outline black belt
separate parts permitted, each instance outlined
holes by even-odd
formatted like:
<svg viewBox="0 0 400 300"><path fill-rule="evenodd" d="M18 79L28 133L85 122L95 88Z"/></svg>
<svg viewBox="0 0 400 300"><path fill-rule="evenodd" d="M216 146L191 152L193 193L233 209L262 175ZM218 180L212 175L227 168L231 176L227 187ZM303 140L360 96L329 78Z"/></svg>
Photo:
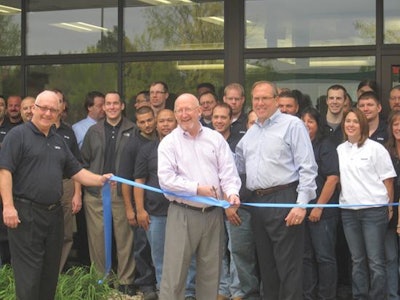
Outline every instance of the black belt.
<svg viewBox="0 0 400 300"><path fill-rule="evenodd" d="M288 184L276 186L264 189L258 189L253 192L258 196L262 196L267 195L280 191L293 187L297 186L300 183L297 181L293 182Z"/></svg>
<svg viewBox="0 0 400 300"><path fill-rule="evenodd" d="M189 205L184 203L181 203L174 201L172 203L178 206L190 209L196 211L203 212L201 213L208 212L209 212L215 209L216 207L217 206L201 207L197 207Z"/></svg>
<svg viewBox="0 0 400 300"><path fill-rule="evenodd" d="M61 206L61 202L60 201L52 204L44 204L32 201L28 199L17 197L14 196L13 199L18 202L31 205L34 207L49 211L51 211Z"/></svg>

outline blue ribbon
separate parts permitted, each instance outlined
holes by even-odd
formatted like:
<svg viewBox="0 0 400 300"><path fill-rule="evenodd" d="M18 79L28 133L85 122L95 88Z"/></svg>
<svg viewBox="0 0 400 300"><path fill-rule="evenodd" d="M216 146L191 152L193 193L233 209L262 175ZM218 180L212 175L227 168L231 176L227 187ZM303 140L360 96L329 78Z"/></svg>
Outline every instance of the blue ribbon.
<svg viewBox="0 0 400 300"><path fill-rule="evenodd" d="M103 215L104 232L105 250L105 277L107 277L111 270L112 260L112 219L111 196L111 187L109 182L106 182L103 187L102 190ZM99 283L103 283L103 280L100 280Z"/></svg>
<svg viewBox="0 0 400 300"><path fill-rule="evenodd" d="M106 271L105 278L111 272L111 264L112 258L111 254L112 248L111 236L112 232L112 220L111 197L111 188L109 182L103 185L102 193L104 224L105 250ZM195 196L181 195L142 184L116 176L112 176L110 180L151 191L165 194L212 206L216 206L224 208L224 209L230 207L229 202L216 199L212 197ZM364 207L375 206L377 205L353 204L307 204L285 203L240 203L244 205L256 207L283 208L291 208L295 207L310 208L318 207L327 208ZM379 206L398 206L400 203L387 203L389 204Z"/></svg>

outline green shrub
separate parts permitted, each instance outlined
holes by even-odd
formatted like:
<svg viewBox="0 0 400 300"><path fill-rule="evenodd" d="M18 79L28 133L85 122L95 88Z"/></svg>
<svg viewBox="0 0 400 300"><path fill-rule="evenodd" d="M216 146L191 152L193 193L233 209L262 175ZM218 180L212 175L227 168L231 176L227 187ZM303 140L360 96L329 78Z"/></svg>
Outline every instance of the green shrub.
<svg viewBox="0 0 400 300"><path fill-rule="evenodd" d="M67 272L60 275L58 282L55 300L92 300L123 299L123 296L112 287L116 285L116 276L113 274L103 280L103 275L98 273L93 266L91 267L85 267L77 266L70 268ZM0 299L5 300L15 300L15 287L13 274L11 266L5 264L0 270Z"/></svg>

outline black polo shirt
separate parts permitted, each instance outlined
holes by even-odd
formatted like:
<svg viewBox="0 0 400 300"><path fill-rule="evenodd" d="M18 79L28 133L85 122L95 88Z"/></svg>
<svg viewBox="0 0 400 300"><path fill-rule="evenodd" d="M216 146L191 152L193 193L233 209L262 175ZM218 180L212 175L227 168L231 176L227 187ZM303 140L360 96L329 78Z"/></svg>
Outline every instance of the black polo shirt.
<svg viewBox="0 0 400 300"><path fill-rule="evenodd" d="M146 178L146 184L155 188L160 188L157 171L158 167L158 151L159 140L148 143L142 146L137 156L135 166L135 171L134 175L135 179L140 178ZM168 210L169 204L169 200L167 200L163 194L147 190L145 190L145 197L144 206L148 214L158 216L166 216Z"/></svg>
<svg viewBox="0 0 400 300"><path fill-rule="evenodd" d="M235 135L235 136L239 135L243 135L246 133L247 129L247 114L243 111L242 111L238 119L234 121L231 125L231 134Z"/></svg>
<svg viewBox="0 0 400 300"><path fill-rule="evenodd" d="M52 204L60 201L63 192L62 187L63 174L67 177L71 177L77 173L82 169L81 165L71 152L62 137L57 134L54 126L51 128L47 137L30 121L14 128L8 133L3 142L0 158L0 168L9 170L13 176L13 195L22 198L28 199L35 202L45 204Z"/></svg>
<svg viewBox="0 0 400 300"><path fill-rule="evenodd" d="M317 188L316 192L317 198L308 202L311 204L315 204L322 191L324 185L326 181L327 176L335 175L339 177L339 164L335 141L328 136L322 139L317 140L313 141L313 147L315 159L318 166L318 174L315 180L316 182ZM321 218L325 218L333 216L337 216L339 213L339 208L324 208ZM329 204L338 204L339 200L339 190L337 186L332 196L328 203ZM308 209L308 215L312 209Z"/></svg>
<svg viewBox="0 0 400 300"><path fill-rule="evenodd" d="M115 164L116 160L116 146L117 142L118 132L120 129L123 119L121 118L120 122L116 125L114 126L109 123L108 123L106 119L104 120L105 138L105 151L104 160L103 173L114 173L116 172L116 168Z"/></svg>
<svg viewBox="0 0 400 300"><path fill-rule="evenodd" d="M137 156L141 147L145 144L152 141L140 134L140 130L136 130L134 135L130 136L123 150L121 155L119 167L117 175L130 180L134 180L135 170L135 164Z"/></svg>
<svg viewBox="0 0 400 300"><path fill-rule="evenodd" d="M56 130L57 134L59 134L64 140L74 156L80 161L81 161L81 155L77 141L75 134L71 126L65 123L66 122L61 122L59 127Z"/></svg>
<svg viewBox="0 0 400 300"><path fill-rule="evenodd" d="M378 127L375 131L369 138L383 145L385 144L388 139L388 125L384 120L380 119L379 122Z"/></svg>
<svg viewBox="0 0 400 300"><path fill-rule="evenodd" d="M3 141L6 135L13 127L7 118L4 118L4 119L1 125L0 126L0 146Z"/></svg>

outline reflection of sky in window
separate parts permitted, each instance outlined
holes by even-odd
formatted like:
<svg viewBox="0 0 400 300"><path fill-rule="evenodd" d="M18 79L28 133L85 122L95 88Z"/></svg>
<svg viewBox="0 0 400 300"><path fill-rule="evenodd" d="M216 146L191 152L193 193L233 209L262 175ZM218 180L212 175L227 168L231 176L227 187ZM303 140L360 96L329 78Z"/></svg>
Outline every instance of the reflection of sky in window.
<svg viewBox="0 0 400 300"><path fill-rule="evenodd" d="M285 47L308 46L354 45L365 44L372 44L375 36L375 31L371 33L373 37L361 37L355 26L356 22L360 22L364 24L375 24L375 0L349 0L326 1L303 0L299 1L283 0L266 0L264 1L246 1L246 9L247 30L246 43L247 47Z"/></svg>
<svg viewBox="0 0 400 300"><path fill-rule="evenodd" d="M112 31L114 27L118 25L117 12L117 8L107 8L103 10L103 19L102 16L102 9L69 10L45 12L29 12L27 16L28 27L27 42L28 54L42 54L75 53L85 53L88 46L95 46L97 42L101 39L101 31L89 32L78 32L54 26L53 24L65 22L83 22L98 26L104 27Z"/></svg>

